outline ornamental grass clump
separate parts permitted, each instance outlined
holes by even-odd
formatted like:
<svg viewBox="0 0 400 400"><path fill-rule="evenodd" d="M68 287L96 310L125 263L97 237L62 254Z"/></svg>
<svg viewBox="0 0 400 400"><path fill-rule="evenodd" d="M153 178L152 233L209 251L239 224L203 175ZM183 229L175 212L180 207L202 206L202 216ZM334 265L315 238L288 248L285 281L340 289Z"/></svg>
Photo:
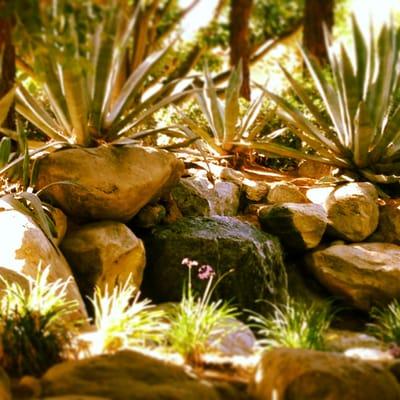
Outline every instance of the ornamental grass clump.
<svg viewBox="0 0 400 400"><path fill-rule="evenodd" d="M220 335L220 340L229 332L229 328L221 332L218 328L227 320L238 316L238 310L221 299L214 301L212 299L213 292L219 283L230 271L222 275L217 280L215 272L210 265L203 265L199 266L198 262L185 258L181 263L187 267L188 275L188 279L184 286L181 302L172 309L169 316L170 326L167 332L167 339L172 348L184 357L185 361L189 364L194 365L199 365L202 361L202 355L209 349L209 341L211 334L218 330ZM192 283L192 278L193 270L196 270L198 278L206 282L206 286L201 296L197 295L194 291Z"/></svg>
<svg viewBox="0 0 400 400"><path fill-rule="evenodd" d="M385 308L381 308L373 307L370 314L374 321L374 322L369 325L369 330L373 335L386 342L388 342L398 346L400 345L400 305L399 301L395 299Z"/></svg>
<svg viewBox="0 0 400 400"><path fill-rule="evenodd" d="M97 336L94 351L97 353L112 352L122 348L137 347L141 347L160 342L162 334L165 328L165 324L163 321L164 312L161 310L155 310L149 299L139 300L140 294L129 278L124 284L115 286L111 292L107 287L103 291L96 287L93 299L90 299L94 307L95 316L94 323L97 329Z"/></svg>
<svg viewBox="0 0 400 400"><path fill-rule="evenodd" d="M66 297L69 280L65 281L59 280L48 282L50 267L41 270L40 265L35 279L28 278L27 288L17 283L10 283L2 279L3 290L1 294L0 311L0 365L12 376L32 375L39 376L51 366L64 360L67 352L71 347L71 341L82 321L73 320L72 315L77 309L78 305L76 301L68 301Z"/></svg>
<svg viewBox="0 0 400 400"><path fill-rule="evenodd" d="M253 312L249 319L253 327L257 330L260 337L259 344L263 347L282 347L321 350L324 350L324 336L328 329L334 315L332 311L329 303L323 304L308 304L288 297L285 303L278 305L272 305L272 311L267 317Z"/></svg>

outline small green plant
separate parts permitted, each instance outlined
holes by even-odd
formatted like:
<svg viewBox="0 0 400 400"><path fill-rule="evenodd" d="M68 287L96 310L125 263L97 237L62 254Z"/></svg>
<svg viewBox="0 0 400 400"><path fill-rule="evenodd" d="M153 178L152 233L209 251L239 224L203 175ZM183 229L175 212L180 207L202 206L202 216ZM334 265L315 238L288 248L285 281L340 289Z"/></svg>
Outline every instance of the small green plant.
<svg viewBox="0 0 400 400"><path fill-rule="evenodd" d="M28 278L27 288L17 283L10 283L1 278L4 288L1 293L0 314L0 364L11 376L21 376L26 374L39 376L51 366L65 359L65 352L70 348L72 336L81 321L72 321L71 314L77 310L77 303L66 299L67 288L70 282L59 280L48 282L50 267L43 269L39 266L36 279Z"/></svg>
<svg viewBox="0 0 400 400"><path fill-rule="evenodd" d="M261 338L259 341L260 345L267 347L281 347L311 349L320 350L324 349L324 335L329 327L333 316L329 303L322 305L313 303L312 305L288 297L284 304L276 305L272 305L272 313L266 317L259 314L254 313L250 316L250 320L254 328L256 328Z"/></svg>
<svg viewBox="0 0 400 400"><path fill-rule="evenodd" d="M218 280L214 281L215 273L212 267L208 265L199 266L197 262L185 258L181 263L187 267L188 273L188 280L184 287L181 302L174 307L169 316L170 325L167 335L168 341L174 350L181 354L187 363L194 365L200 364L202 356L207 349L210 336L223 322L238 315L237 309L221 299L213 302L211 298L216 287L219 283L227 274L223 274ZM198 268L197 273L198 278L207 282L202 296L197 296L194 292L192 285L192 268ZM226 330L220 334L221 340L230 330Z"/></svg>
<svg viewBox="0 0 400 400"><path fill-rule="evenodd" d="M192 119L179 110L178 111L182 118L183 125L186 125L191 134L200 138L206 145L210 152L220 155L225 155L234 153L241 145L240 141L243 139L248 143L252 143L258 136L263 127L263 123L259 122L259 117L264 97L264 92L248 106L246 114L241 117L240 106L240 89L242 85L242 67L240 63L232 72L230 76L228 85L225 91L224 102L219 99L219 90L215 85L213 80L207 68L205 69L204 78L205 83L203 90L196 94L197 103L203 114L204 119L208 122L206 126L199 125L198 120Z"/></svg>
<svg viewBox="0 0 400 400"><path fill-rule="evenodd" d="M400 346L400 304L397 300L393 300L387 307L383 308L378 308L376 307L372 308L370 315L374 320L376 322L369 324L369 331L374 335L380 339L386 342L390 342Z"/></svg>
<svg viewBox="0 0 400 400"><path fill-rule="evenodd" d="M95 316L94 322L98 332L95 351L103 353L115 351L121 348L134 347L142 347L151 342L158 342L164 329L164 324L162 318L164 314L162 310L155 310L149 299L139 300L139 294L135 286L131 282L130 278L122 285L118 285L110 292L107 287L102 291L96 287L93 299L90 299L94 307Z"/></svg>

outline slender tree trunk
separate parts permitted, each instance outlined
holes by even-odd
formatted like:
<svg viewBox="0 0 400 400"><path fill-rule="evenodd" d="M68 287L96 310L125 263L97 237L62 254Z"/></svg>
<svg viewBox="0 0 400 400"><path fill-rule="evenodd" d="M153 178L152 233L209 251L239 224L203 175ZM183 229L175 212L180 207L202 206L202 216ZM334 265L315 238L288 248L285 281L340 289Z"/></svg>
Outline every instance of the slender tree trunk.
<svg viewBox="0 0 400 400"><path fill-rule="evenodd" d="M324 38L323 24L325 24L329 32L332 31L334 20L334 0L306 0L305 3L304 22L303 43L304 47L323 65L327 63L328 59L327 51Z"/></svg>
<svg viewBox="0 0 400 400"><path fill-rule="evenodd" d="M250 100L250 68L249 64L250 50L249 36L250 36L249 22L252 6L252 0L231 0L230 27L230 62L232 66L236 66L241 60L243 69L243 82L241 90L241 95L248 100Z"/></svg>
<svg viewBox="0 0 400 400"><path fill-rule="evenodd" d="M5 11L7 0L0 0L0 54L3 53L1 66L0 67L0 97L7 93L14 85L16 68L15 65L15 49L12 43L12 29L13 25L11 16ZM5 123L5 126L9 128L14 128L14 111L12 107L10 111Z"/></svg>

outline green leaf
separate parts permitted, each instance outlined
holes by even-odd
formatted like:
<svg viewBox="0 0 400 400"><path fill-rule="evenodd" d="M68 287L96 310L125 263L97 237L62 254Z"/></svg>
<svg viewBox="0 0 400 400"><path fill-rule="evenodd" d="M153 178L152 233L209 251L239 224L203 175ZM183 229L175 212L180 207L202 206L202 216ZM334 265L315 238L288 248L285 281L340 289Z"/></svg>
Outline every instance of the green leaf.
<svg viewBox="0 0 400 400"><path fill-rule="evenodd" d="M3 124L7 117L9 111L14 101L15 92L16 90L14 86L12 89L7 92L4 96L0 98L0 126Z"/></svg>
<svg viewBox="0 0 400 400"><path fill-rule="evenodd" d="M243 80L242 77L242 63L240 62L238 66L232 72L229 81L225 96L224 127L224 134L222 146L224 150L230 150L232 146L229 144L235 139L236 133L236 127L239 117L239 102L240 92Z"/></svg>

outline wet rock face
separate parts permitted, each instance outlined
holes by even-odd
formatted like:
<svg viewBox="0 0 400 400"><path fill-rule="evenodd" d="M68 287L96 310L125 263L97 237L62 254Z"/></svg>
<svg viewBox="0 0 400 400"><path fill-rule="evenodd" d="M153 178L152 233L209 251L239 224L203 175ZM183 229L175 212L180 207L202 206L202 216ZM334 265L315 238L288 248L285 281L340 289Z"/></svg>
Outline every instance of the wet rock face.
<svg viewBox="0 0 400 400"><path fill-rule="evenodd" d="M270 350L264 354L256 370L251 383L250 391L256 400L272 400L276 399L289 400L393 400L400 398L400 387L394 376L387 369L362 361L348 358L339 354L297 349L281 349Z"/></svg>
<svg viewBox="0 0 400 400"><path fill-rule="evenodd" d="M264 207L257 212L262 226L264 230L279 237L283 245L289 249L299 251L310 249L318 246L324 234L327 224L327 217L325 211L320 205L313 204L282 203Z"/></svg>
<svg viewBox="0 0 400 400"><path fill-rule="evenodd" d="M50 154L41 160L38 166L37 190L50 184L60 182L71 182L71 184L65 184L53 185L46 190L46 195L66 213L70 216L87 220L113 220L123 222L130 220L143 207L153 199L158 197L176 184L184 168L183 163L171 153L161 150L139 146L102 146L88 149L81 148L62 150Z"/></svg>
<svg viewBox="0 0 400 400"><path fill-rule="evenodd" d="M282 250L278 240L274 237L263 232L250 225L232 217L197 217L195 218L183 218L172 224L154 229L150 236L145 241L146 251L148 255L148 264L145 271L144 286L149 296L158 301L177 301L181 298L183 284L187 279L187 267L182 265L182 260L187 257L200 263L212 265L218 277L233 269L222 281L215 292L216 296L228 300L244 308L257 308L257 299L270 299L274 296L279 296L279 292L286 288L286 275L282 259ZM204 282L197 279L193 271L193 283L197 289L204 288Z"/></svg>
<svg viewBox="0 0 400 400"><path fill-rule="evenodd" d="M116 400L158 400L167 399L186 400L190 399L197 400L222 400L217 391L209 384L195 380L186 373L183 368L162 362L132 351L122 351L111 355L103 355L76 361L71 361L57 365L48 370L42 379L42 385L43 397L67 396L77 394L84 396L92 396Z"/></svg>
<svg viewBox="0 0 400 400"><path fill-rule="evenodd" d="M367 311L375 304L386 304L394 298L400 299L400 246L384 243L360 243L350 245L340 244L331 246L325 249L317 250L307 256L306 261L307 265L310 270L320 282L324 286L334 294L342 297L359 309Z"/></svg>

